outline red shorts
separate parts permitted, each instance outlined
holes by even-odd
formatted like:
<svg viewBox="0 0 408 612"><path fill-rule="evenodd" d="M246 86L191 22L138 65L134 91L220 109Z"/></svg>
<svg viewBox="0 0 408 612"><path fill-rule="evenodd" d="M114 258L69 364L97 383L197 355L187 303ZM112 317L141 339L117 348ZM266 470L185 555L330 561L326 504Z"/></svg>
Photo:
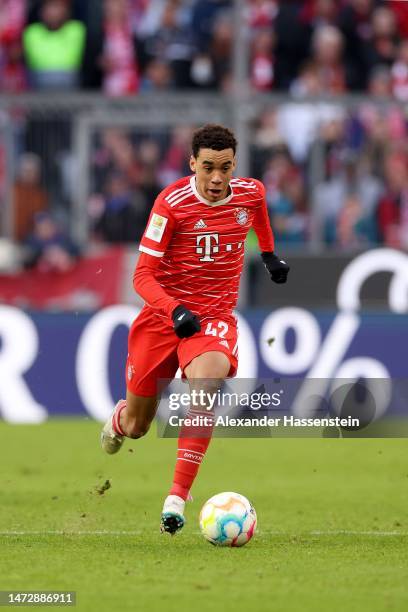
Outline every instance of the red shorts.
<svg viewBox="0 0 408 612"><path fill-rule="evenodd" d="M228 376L235 376L238 364L237 321L232 315L220 318L205 319L201 326L201 331L188 338L181 339L177 337L172 327L166 323L149 308L145 306L130 328L128 343L128 357L126 367L126 379L127 387L133 394L143 396L155 396L158 392L157 385L158 379L173 379L179 367L183 373L187 365L196 357L208 351L220 351L228 356L231 366Z"/></svg>

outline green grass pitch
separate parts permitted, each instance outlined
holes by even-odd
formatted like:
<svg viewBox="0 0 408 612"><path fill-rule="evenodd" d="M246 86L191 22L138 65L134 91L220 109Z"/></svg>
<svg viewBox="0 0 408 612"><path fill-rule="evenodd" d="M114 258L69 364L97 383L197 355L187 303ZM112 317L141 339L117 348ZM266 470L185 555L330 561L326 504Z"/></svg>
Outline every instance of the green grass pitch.
<svg viewBox="0 0 408 612"><path fill-rule="evenodd" d="M320 439L216 439L212 443L193 490L194 502L187 505L187 523L182 533L174 537L159 534L159 520L162 502L170 484L175 458L176 440L157 439L155 427L142 441L127 442L118 456L104 456L99 446L100 425L89 420L52 420L41 426L12 426L0 423L1 454L0 469L0 590L76 590L78 611L163 611L168 612L188 610L253 611L391 611L408 609L408 440ZM208 544L198 531L198 514L202 504L210 495L232 489L249 497L258 512L259 529L255 539L241 549L216 548ZM96 491L108 478L112 486L102 494Z"/></svg>

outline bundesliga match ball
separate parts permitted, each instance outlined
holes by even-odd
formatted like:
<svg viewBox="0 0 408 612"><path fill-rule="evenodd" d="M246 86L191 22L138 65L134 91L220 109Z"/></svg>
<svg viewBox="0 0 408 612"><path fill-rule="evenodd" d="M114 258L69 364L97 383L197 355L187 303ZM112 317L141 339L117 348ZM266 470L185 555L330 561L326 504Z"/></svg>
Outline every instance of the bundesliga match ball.
<svg viewBox="0 0 408 612"><path fill-rule="evenodd" d="M254 508L246 497L237 493L231 492L223 492L212 497L206 502L202 508L200 515L200 528L203 535L210 543L219 546L224 546L237 547L245 545L253 536L257 525L257 516Z"/></svg>

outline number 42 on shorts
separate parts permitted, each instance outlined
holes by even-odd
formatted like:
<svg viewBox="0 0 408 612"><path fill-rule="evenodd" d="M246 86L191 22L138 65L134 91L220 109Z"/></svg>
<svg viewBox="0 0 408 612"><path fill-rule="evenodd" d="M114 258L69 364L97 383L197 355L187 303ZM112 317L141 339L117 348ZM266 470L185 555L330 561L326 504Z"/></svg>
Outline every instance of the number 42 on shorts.
<svg viewBox="0 0 408 612"><path fill-rule="evenodd" d="M226 334L227 334L229 328L228 324L223 321L218 321L217 325L216 325L212 322L208 323L205 331L205 335L209 335L217 337L224 339Z"/></svg>

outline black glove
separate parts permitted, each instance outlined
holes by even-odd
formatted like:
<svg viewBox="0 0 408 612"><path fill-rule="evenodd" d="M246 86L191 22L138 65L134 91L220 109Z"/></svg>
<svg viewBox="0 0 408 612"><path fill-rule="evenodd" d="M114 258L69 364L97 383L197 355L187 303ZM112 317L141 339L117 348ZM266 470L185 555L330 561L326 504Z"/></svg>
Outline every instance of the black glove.
<svg viewBox="0 0 408 612"><path fill-rule="evenodd" d="M176 334L179 338L186 338L191 336L200 331L201 329L199 318L189 310L183 306L180 305L175 308L172 314L172 318L174 323L174 330Z"/></svg>
<svg viewBox="0 0 408 612"><path fill-rule="evenodd" d="M290 269L289 265L272 252L262 252L261 255L264 264L266 268L269 273L271 278L274 282L279 284L286 283L287 279L288 273Z"/></svg>

